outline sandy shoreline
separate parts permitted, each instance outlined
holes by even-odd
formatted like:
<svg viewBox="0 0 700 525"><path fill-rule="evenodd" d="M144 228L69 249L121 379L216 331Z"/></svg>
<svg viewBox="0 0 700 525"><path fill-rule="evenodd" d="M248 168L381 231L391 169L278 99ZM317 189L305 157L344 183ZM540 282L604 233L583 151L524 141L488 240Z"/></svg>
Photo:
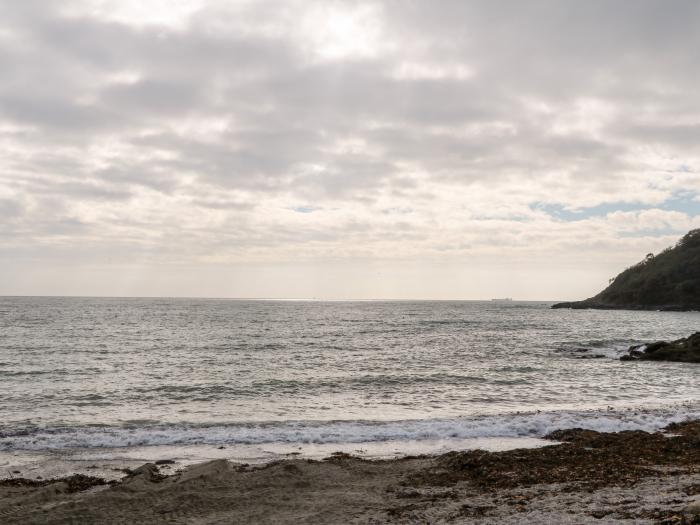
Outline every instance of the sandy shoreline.
<svg viewBox="0 0 700 525"><path fill-rule="evenodd" d="M561 443L543 448L488 452L478 450L389 460L368 460L338 453L324 460L292 459L260 465L235 464L222 459L174 470L171 465L147 465L133 470L118 481L80 475L51 480L8 479L0 482L0 523L427 523L700 523L700 517L686 509L700 498L700 421L670 425L665 433L626 432L614 433L574 430L556 432L549 436Z"/></svg>

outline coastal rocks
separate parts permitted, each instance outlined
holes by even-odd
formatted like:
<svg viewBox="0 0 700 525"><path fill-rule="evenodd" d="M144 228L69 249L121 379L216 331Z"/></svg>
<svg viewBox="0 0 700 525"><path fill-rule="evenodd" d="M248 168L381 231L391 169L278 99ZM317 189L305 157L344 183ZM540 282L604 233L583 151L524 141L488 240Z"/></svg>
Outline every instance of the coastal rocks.
<svg viewBox="0 0 700 525"><path fill-rule="evenodd" d="M640 345L636 345L629 348L628 353L620 358L621 361L649 360L654 361L669 361L695 363L700 363L700 331L686 338L682 338L672 342L660 341L652 343Z"/></svg>
<svg viewBox="0 0 700 525"><path fill-rule="evenodd" d="M693 502L692 502L684 508L684 514L692 516L700 516L700 499L697 500Z"/></svg>
<svg viewBox="0 0 700 525"><path fill-rule="evenodd" d="M556 352L565 354L569 357L576 359L588 360L589 359L601 359L606 357L606 355L598 353L590 353L591 349L592 348L580 347L571 348L564 346L555 350Z"/></svg>
<svg viewBox="0 0 700 525"><path fill-rule="evenodd" d="M181 473L176 481L178 483L182 483L194 481L201 482L211 482L224 479L234 471L234 465L225 459L219 459L191 466L186 469Z"/></svg>
<svg viewBox="0 0 700 525"><path fill-rule="evenodd" d="M561 443L553 446L531 449L520 449L498 452L487 452L479 450L451 452L438 457L435 465L409 478L419 486L434 485L453 486L462 481L470 481L475 487L487 490L533 486L543 483L557 483L581 486L594 490L606 486L634 486L643 479L659 475L659 467L672 466L677 469L695 469L700 460L700 422L684 422L667 427L674 435L636 431L609 433L580 428L555 431L544 437Z"/></svg>
<svg viewBox="0 0 700 525"><path fill-rule="evenodd" d="M129 472L129 473L126 477L122 479L121 486L128 490L141 490L151 484L160 482L167 477L160 473L159 468L153 463L147 463Z"/></svg>
<svg viewBox="0 0 700 525"><path fill-rule="evenodd" d="M131 474L127 476L127 479L141 478L147 481L154 482L159 481L162 477L157 466L152 463L147 463L133 470Z"/></svg>

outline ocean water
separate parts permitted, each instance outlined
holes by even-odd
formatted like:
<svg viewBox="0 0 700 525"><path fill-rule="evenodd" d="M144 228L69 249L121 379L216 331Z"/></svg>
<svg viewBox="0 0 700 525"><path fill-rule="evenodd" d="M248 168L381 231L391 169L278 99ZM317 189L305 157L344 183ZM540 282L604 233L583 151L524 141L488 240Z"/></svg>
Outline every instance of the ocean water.
<svg viewBox="0 0 700 525"><path fill-rule="evenodd" d="M346 302L91 298L0 298L0 451L126 450L135 448L216 445L277 449L312 445L322 449L343 444L362 448L385 444L420 452L422 443L446 447L484 438L539 438L553 429L580 426L601 430L654 429L688 417L700 417L700 369L697 364L622 362L617 358L632 343L682 337L700 329L700 313L552 310L544 302Z"/></svg>

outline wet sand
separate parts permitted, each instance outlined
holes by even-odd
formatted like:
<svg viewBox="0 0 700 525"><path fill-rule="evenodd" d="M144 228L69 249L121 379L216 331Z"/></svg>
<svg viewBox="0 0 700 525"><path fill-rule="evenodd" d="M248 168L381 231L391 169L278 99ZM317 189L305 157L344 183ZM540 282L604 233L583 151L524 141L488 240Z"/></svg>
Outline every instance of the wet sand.
<svg viewBox="0 0 700 525"><path fill-rule="evenodd" d="M0 481L0 523L191 523L195 524L242 523L631 523L700 524L700 514L693 514L693 503L700 501L700 421L672 425L663 433L628 432L605 433L583 430L558 431L548 436L557 443L547 447L496 452L472 451L386 460L369 460L338 453L324 460L292 459L261 465L237 464L221 459L180 469L149 464L133 470L117 481L82 475L46 480L17 478Z"/></svg>

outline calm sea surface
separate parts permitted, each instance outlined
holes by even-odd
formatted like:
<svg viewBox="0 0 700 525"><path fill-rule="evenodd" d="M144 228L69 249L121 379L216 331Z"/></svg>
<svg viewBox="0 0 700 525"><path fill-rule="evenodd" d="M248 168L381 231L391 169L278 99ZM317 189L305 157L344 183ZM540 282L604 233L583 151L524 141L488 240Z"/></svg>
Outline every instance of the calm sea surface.
<svg viewBox="0 0 700 525"><path fill-rule="evenodd" d="M700 330L700 313L549 310L549 303L441 302L313 302L164 299L55 298L0 298L0 451L156 445L258 443L355 443L505 436L540 436L556 427L579 426L602 429L655 428L670 421L700 415L700 368L696 365L669 363L622 363L616 358L631 344L648 340L678 338Z"/></svg>

